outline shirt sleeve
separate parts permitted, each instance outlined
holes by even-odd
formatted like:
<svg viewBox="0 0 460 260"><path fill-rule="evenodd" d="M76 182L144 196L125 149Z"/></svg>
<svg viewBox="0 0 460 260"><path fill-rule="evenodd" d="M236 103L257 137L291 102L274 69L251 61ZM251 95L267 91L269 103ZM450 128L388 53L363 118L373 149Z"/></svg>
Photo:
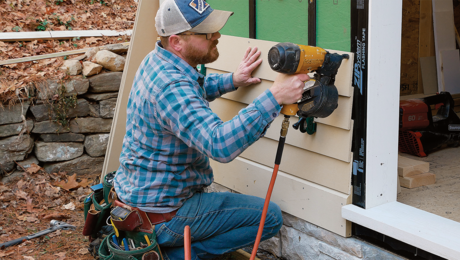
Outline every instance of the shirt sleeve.
<svg viewBox="0 0 460 260"><path fill-rule="evenodd" d="M279 114L281 108L270 91L268 89L258 97L250 104L239 112L234 118L224 123L208 106L207 103L202 97L198 95L196 88L189 82L176 82L166 88L158 98L157 108L159 120L164 128L169 131L180 139L186 144L213 159L220 162L230 162L240 154L250 145L260 138L270 124Z"/></svg>
<svg viewBox="0 0 460 260"><path fill-rule="evenodd" d="M235 89L233 82L233 73L221 74L212 73L205 77L204 82L204 88L206 92L206 98L208 101L212 101L226 93L237 90Z"/></svg>

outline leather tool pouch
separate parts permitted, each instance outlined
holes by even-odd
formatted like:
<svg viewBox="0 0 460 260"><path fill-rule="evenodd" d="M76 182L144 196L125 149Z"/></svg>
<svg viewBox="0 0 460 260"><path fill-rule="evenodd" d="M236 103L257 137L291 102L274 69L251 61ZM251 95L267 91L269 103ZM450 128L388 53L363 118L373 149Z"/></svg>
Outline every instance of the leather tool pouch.
<svg viewBox="0 0 460 260"><path fill-rule="evenodd" d="M113 214L111 214L112 220L117 229L123 231L136 231L143 223L143 222L140 215L139 215L138 211L130 211L127 216L123 219L119 220L115 218ZM115 208L111 211L113 212L118 208Z"/></svg>

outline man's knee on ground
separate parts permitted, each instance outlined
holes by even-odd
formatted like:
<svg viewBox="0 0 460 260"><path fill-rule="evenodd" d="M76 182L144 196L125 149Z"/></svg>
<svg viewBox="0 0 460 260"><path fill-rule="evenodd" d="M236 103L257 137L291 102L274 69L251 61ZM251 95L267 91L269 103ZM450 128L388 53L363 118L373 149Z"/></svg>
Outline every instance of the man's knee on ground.
<svg viewBox="0 0 460 260"><path fill-rule="evenodd" d="M277 234L280 229L281 229L283 222L282 213L280 208L276 203L272 202L270 202L268 210L267 215L266 223L270 223L270 225L272 228L272 233L273 235Z"/></svg>

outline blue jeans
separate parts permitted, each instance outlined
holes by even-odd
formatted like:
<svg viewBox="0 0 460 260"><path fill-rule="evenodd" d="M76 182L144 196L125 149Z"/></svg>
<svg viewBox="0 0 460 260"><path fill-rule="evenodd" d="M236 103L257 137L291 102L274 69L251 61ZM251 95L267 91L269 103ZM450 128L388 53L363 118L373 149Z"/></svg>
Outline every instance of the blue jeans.
<svg viewBox="0 0 460 260"><path fill-rule="evenodd" d="M156 225L155 229L157 236L157 240L160 245L165 260L175 260L184 259L184 240L183 235L185 226L189 225L191 230L192 250L192 260L201 259L211 259L223 254L234 251L240 248L252 245L255 241L263 208L264 200L260 198L252 196L226 192L220 193L206 193L198 192L184 203L175 216L171 221ZM270 238L277 234L282 225L282 215L279 206L274 203L270 202L263 233L262 240Z"/></svg>

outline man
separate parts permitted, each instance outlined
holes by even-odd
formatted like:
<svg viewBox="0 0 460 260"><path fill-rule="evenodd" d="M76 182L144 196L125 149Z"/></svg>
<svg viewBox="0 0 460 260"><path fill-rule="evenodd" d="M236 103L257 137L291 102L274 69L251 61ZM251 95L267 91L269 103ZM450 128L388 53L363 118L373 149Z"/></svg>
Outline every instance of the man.
<svg viewBox="0 0 460 260"><path fill-rule="evenodd" d="M196 69L197 65L215 61L219 54L216 46L221 35L218 31L225 25L232 12L213 10L204 0L166 0L161 5L156 17L156 29L161 38L154 51L147 55L138 69L129 98L126 133L114 186L120 200L129 205L148 213L150 219L155 218L155 230L165 258L171 260L184 259L183 232L186 225L191 226L192 244L192 259L211 259L217 256L254 243L264 202L262 198L232 193L203 193L203 189L213 182L213 173L209 163L209 158L222 162L230 162L264 134L268 126L279 114L282 104L291 104L300 99L305 81L310 78L306 75L287 76L280 73L271 88L263 93L231 120L224 123L209 107L208 102L228 92L259 82L259 78L252 78L251 73L261 62L257 48L248 49L235 73L203 77ZM262 239L267 239L275 235L282 226L281 211L276 204L270 203Z"/></svg>

